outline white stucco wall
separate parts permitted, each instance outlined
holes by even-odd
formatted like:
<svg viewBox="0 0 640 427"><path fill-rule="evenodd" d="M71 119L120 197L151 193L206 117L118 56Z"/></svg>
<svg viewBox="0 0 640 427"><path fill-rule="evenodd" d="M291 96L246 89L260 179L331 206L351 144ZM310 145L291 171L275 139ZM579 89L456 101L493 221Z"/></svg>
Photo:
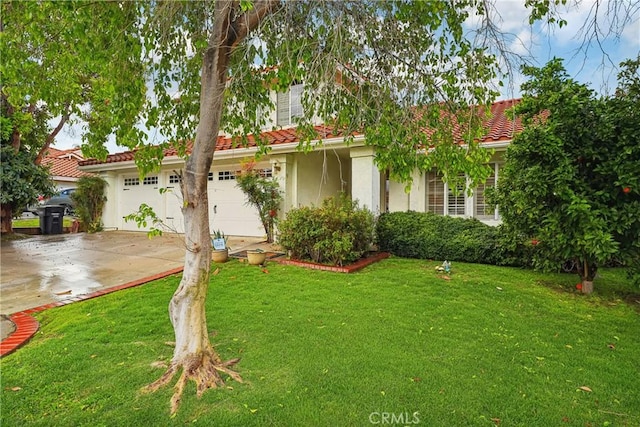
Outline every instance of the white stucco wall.
<svg viewBox="0 0 640 427"><path fill-rule="evenodd" d="M349 182L351 167L349 159L331 150L319 150L308 153L299 153L295 155L295 164L294 173L295 186L292 190L295 194L293 202L295 207L306 206L319 206L325 198L339 195L342 191L348 194L350 187Z"/></svg>

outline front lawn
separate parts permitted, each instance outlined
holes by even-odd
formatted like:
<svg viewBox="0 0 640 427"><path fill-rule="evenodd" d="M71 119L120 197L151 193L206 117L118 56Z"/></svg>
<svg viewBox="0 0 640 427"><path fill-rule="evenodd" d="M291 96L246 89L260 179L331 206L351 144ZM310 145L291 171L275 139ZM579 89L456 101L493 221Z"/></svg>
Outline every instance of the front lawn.
<svg viewBox="0 0 640 427"><path fill-rule="evenodd" d="M233 261L221 265L219 274L213 276L208 302L208 321L213 341L224 359L242 357L237 367L246 383L228 382L226 389L208 391L198 400L192 383L186 390L177 417L169 418L170 386L152 394L141 394L140 388L158 378L164 371L151 365L171 359L173 335L166 306L178 282L178 276L38 314L41 329L28 345L2 360L2 425L140 426L145 425L296 426L363 426L392 421L429 426L638 426L640 422L640 316L637 303L626 302L615 293L627 288L623 271L603 270L593 297L575 293L576 275L543 275L523 270L455 262L449 280L434 271L435 262L391 258L350 275L269 264L266 270Z"/></svg>
<svg viewBox="0 0 640 427"><path fill-rule="evenodd" d="M12 228L40 228L40 218L25 218L23 219L14 219L12 222ZM63 227L70 227L72 224L73 217L65 216L63 219Z"/></svg>

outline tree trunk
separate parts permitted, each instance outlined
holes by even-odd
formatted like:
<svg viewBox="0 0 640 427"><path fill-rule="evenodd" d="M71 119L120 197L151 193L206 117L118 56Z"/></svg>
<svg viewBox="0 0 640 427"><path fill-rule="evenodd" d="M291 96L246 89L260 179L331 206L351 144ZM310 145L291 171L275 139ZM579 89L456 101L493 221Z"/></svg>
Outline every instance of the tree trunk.
<svg viewBox="0 0 640 427"><path fill-rule="evenodd" d="M4 234L8 234L13 233L12 224L13 214L13 210L9 204L2 204L0 208L0 233Z"/></svg>
<svg viewBox="0 0 640 427"><path fill-rule="evenodd" d="M581 281L581 292L585 294L590 294L594 291L593 281L595 277L597 271L597 267L595 263L591 263L586 260L582 260L584 261L578 263L578 271Z"/></svg>
<svg viewBox="0 0 640 427"><path fill-rule="evenodd" d="M182 279L169 305L170 318L174 328L176 343L172 360L167 370L158 380L146 387L145 391L153 391L169 383L175 374L182 369L171 400L171 414L177 411L184 387L190 379L196 382L198 397L207 389L223 385L224 381L219 373L225 373L237 381L242 381L241 377L229 368L237 363L238 358L223 363L209 341L205 310L205 304L210 277L211 251L207 195L208 177L212 162L220 126L229 59L233 49L277 4L277 0L257 1L252 8L239 17L235 15L242 10L237 2L229 0L218 0L215 4L214 21L207 48L204 53L201 74L201 86L199 120L191 153L186 162L181 186L184 203L182 210L185 222L185 262Z"/></svg>
<svg viewBox="0 0 640 427"><path fill-rule="evenodd" d="M185 223L185 241L186 247L183 277L169 305L169 312L175 335L175 345L174 354L169 368L161 378L147 387L147 391L153 391L168 383L178 371L182 369L182 373L176 384L175 391L171 401L171 412L176 413L184 387L189 379L196 382L198 397L207 389L223 385L224 381L219 372L223 372L240 382L240 376L228 368L239 360L223 363L209 342L205 310L205 304L210 277L211 255L207 189L209 172L212 162L220 121L225 83L224 79L227 57L219 54L220 47L211 44L205 54L203 63L200 119L191 155L186 162L182 185L184 204L182 209Z"/></svg>

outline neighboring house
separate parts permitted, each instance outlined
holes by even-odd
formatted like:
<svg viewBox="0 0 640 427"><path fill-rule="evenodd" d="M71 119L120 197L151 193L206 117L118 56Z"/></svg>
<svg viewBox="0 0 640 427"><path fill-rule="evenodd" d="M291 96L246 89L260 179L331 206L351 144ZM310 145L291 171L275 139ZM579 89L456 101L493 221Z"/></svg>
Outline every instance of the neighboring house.
<svg viewBox="0 0 640 427"><path fill-rule="evenodd" d="M78 169L78 162L84 159L81 150L78 148L62 150L50 147L46 155L42 160L42 164L50 168L50 173L56 187L60 190L76 187L78 179L89 174Z"/></svg>
<svg viewBox="0 0 640 427"><path fill-rule="evenodd" d="M272 151L257 163L265 176L272 176L278 180L284 196L282 216L290 209L301 206L318 205L326 198L345 192L375 213L390 211L431 211L438 214L467 217L476 217L489 224L499 224L499 216L484 200L485 188L496 185L504 153L514 134L521 130L521 124L508 119L504 113L520 100L498 101L491 106L491 116L486 122L486 132L481 144L496 151L491 161L494 172L485 184L476 189L471 196L451 191L435 170L427 173L416 172L411 191L406 193L404 184L389 180L385 171L379 171L374 161L374 148L365 145L363 135L356 135L348 147L342 135L334 135L330 128L321 125L316 127L322 138L322 145L308 154L297 151L298 140L294 127L287 127L295 116L301 114L298 90L293 86L291 91L277 95L276 109L270 115L270 124L282 127L278 130L266 131L262 134L269 142ZM125 222L124 217L138 209L142 202L153 208L159 218L177 232L184 232L181 209L182 203L177 173L185 163L173 150L167 150L160 173L151 174L140 180L134 161L134 151L109 155L104 162L93 159L81 161L78 167L83 171L98 174L107 180L107 201L103 217L104 226L127 230L139 230L134 222ZM264 235L264 230L254 208L245 205L245 195L235 186L235 177L242 160L253 157L257 149L251 138L247 148L233 148L230 138L219 136L212 168L209 174L209 189L210 229L219 229L230 235L259 237ZM160 192L160 188L168 188L167 192Z"/></svg>

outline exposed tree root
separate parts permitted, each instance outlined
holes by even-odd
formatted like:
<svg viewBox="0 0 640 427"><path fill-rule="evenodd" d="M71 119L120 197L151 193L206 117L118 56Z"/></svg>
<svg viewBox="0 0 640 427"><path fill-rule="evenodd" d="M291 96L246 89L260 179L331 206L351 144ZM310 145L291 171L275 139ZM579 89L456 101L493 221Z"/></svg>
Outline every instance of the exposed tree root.
<svg viewBox="0 0 640 427"><path fill-rule="evenodd" d="M193 380L196 384L197 390L197 396L200 397L207 389L221 387L226 383L220 373L224 373L236 381L242 383L241 375L229 368L239 362L239 358L234 359L224 362L213 352L203 352L203 354L195 356L188 357L178 362L173 361L162 376L157 380L143 388L142 391L148 393L157 391L160 388L170 383L173 378L178 371L182 370L181 374L174 386L174 393L170 401L171 411L171 416L177 412L185 386L189 380Z"/></svg>

